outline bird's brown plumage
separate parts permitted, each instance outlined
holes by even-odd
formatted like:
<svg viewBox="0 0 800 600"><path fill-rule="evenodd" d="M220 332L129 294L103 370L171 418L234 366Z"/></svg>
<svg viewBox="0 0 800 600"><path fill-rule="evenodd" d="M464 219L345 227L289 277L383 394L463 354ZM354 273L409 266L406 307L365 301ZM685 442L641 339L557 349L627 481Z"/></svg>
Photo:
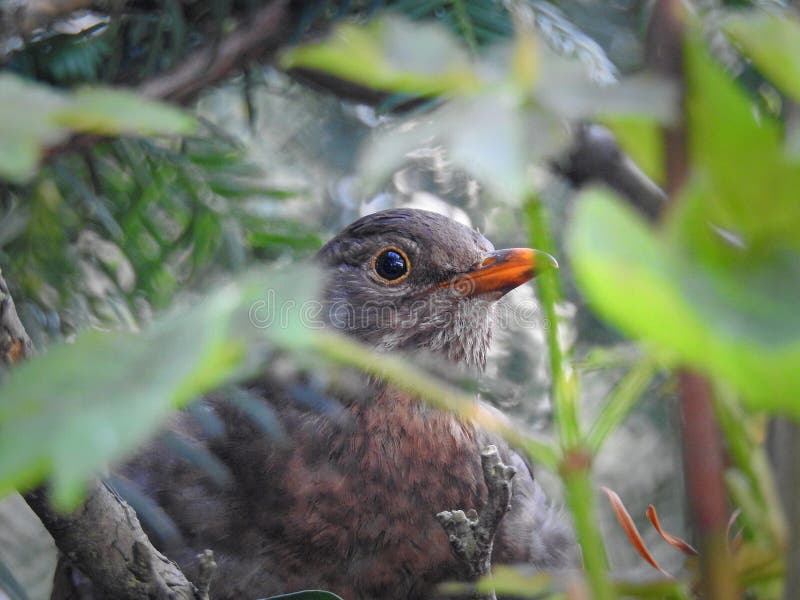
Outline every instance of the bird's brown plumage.
<svg viewBox="0 0 800 600"><path fill-rule="evenodd" d="M152 533L164 550L192 575L195 554L205 548L213 549L220 567L212 587L214 598L256 598L300 589L323 588L337 593L347 600L431 598L435 583L459 577L461 569L434 514L446 509L480 507L486 496L480 463L480 450L490 443L498 446L505 463L516 466L511 510L503 520L495 542L494 563L526 562L540 568L562 568L575 564L576 550L568 529L547 501L523 460L495 436L452 415L427 406L388 385L363 378L363 388L336 398L343 409L334 416L305 408L292 399L291 384L264 377L249 388L278 414L286 436L281 442L269 437L233 404L211 397L202 406L219 418L225 429L212 437L188 414L177 415L169 434L210 452L232 474L229 482L216 481L170 451L169 439L158 441L121 471L156 503L155 515L168 515L177 527L172 534ZM491 334L492 303L502 292L474 297L435 287L479 266L493 248L481 234L441 216L422 211L391 210L359 220L329 242L318 254L328 273L327 305L332 325L381 350L429 351L453 361L483 366ZM387 285L371 271L375 253L386 247L399 248L411 264L411 272L397 285ZM340 318L342 307L357 311L374 303L377 311L359 314L356 320Z"/></svg>

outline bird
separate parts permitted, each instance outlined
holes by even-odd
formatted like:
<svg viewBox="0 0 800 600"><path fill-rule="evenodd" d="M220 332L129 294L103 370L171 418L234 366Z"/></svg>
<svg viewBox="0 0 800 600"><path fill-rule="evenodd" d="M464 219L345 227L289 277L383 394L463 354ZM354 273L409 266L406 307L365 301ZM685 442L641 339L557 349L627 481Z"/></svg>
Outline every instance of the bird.
<svg viewBox="0 0 800 600"><path fill-rule="evenodd" d="M479 509L487 499L479 452L490 444L497 446L504 462L516 468L511 505L495 536L493 564L523 563L543 571L576 567L580 557L570 527L559 506L547 499L528 463L499 436L466 419L433 407L379 379L363 376L352 389L332 393L340 410L322 411L292 399L292 383L268 377L254 380L247 390L276 414L283 433L280 441L268 436L235 404L210 396L200 406L222 424L212 436L190 413L180 412L169 425L169 437L202 451L227 468L231 481L219 482L179 455L163 436L118 470L119 478L146 496L151 515L167 518L174 526L170 536L150 527L151 539L191 577L197 572L197 553L211 548L218 566L211 585L212 599L256 598L307 589L326 589L347 600L421 600L434 597L438 583L463 577L463 571L435 514L452 508ZM359 218L324 245L315 257L325 277L323 309L327 326L380 352L430 355L455 368L465 366L480 370L485 366L492 335L496 302L509 291L558 264L549 253L523 248L497 250L480 232L436 213L415 209L388 209Z"/></svg>

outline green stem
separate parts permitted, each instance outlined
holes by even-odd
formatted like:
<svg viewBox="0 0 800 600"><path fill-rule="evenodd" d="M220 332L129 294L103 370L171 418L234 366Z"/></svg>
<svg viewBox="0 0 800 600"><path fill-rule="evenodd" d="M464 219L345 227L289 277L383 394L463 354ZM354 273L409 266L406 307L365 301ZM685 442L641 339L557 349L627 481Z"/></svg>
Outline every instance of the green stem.
<svg viewBox="0 0 800 600"><path fill-rule="evenodd" d="M594 499L589 469L590 455L577 450L566 457L561 471L561 475L565 488L565 499L574 523L577 538L581 548L584 567L591 594L592 600L611 600L617 597L608 575L608 565L601 535L597 523L597 516L594 509Z"/></svg>
<svg viewBox="0 0 800 600"><path fill-rule="evenodd" d="M605 404L589 431L586 438L586 445L594 453L598 452L607 437L627 416L635 405L656 372L656 362L651 356L645 356L624 376L609 395Z"/></svg>
<svg viewBox="0 0 800 600"><path fill-rule="evenodd" d="M608 576L608 564L602 539L598 526L590 470L592 456L583 443L579 422L578 381L561 346L558 334L558 319L557 306L562 297L559 281L554 270L542 274L537 280L539 298L547 324L546 330L552 381L552 397L554 421L564 455L560 470L565 489L566 502L572 516L578 542L581 546L587 581L594 600L612 600L617 596ZM541 250L553 253L554 245L543 205L534 193L528 193L525 206L530 236L534 246Z"/></svg>
<svg viewBox="0 0 800 600"><path fill-rule="evenodd" d="M571 368L566 361L559 339L557 306L561 298L561 290L556 271L546 271L537 278L538 293L545 320L545 328L552 381L552 397L554 419L562 447L567 448L577 445L580 439L580 430L578 416L576 381ZM554 253L554 245L543 206L537 197L531 193L526 201L526 212L530 237L536 248L550 253Z"/></svg>

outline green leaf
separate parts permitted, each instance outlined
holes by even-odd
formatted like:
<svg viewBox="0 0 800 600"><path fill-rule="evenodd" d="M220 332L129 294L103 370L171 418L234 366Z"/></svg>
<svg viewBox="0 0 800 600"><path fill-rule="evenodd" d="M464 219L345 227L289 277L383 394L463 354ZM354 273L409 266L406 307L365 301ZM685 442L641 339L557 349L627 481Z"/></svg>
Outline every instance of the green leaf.
<svg viewBox="0 0 800 600"><path fill-rule="evenodd" d="M0 559L0 592L7 594L8 600L30 600L23 586L14 576L14 575L6 564Z"/></svg>
<svg viewBox="0 0 800 600"><path fill-rule="evenodd" d="M569 247L579 284L596 310L626 333L670 352L679 363L692 365L736 387L752 407L800 416L800 406L796 401L800 388L800 316L795 308L800 304L800 253L784 249L767 254L743 255L741 261L728 260L731 248L722 236L707 235L706 245L693 247L682 244L682 237L669 234L690 226L714 230L707 221L698 221L690 211L678 212L668 230L659 235L608 193L591 190L579 202L576 217L569 233ZM696 205L700 198L681 201L687 206Z"/></svg>
<svg viewBox="0 0 800 600"><path fill-rule="evenodd" d="M2 390L0 401L0 496L16 488L27 488L52 475L53 498L61 508L70 508L80 501L87 480L115 460L119 460L151 435L175 408L240 374L249 351L266 339L291 350L309 345L311 334L304 323L306 300L316 296L316 272L296 266L291 273L257 272L222 287L199 304L157 320L142 334L86 332L73 344L58 346L13 370Z"/></svg>
<svg viewBox="0 0 800 600"><path fill-rule="evenodd" d="M264 599L265 600L342 600L342 598L331 592L316 590L308 590L274 596Z"/></svg>
<svg viewBox="0 0 800 600"><path fill-rule="evenodd" d="M479 80L470 63L468 55L451 34L439 26L423 23L413 23L397 17L389 17L364 25L345 24L336 28L328 41L297 47L283 54L280 65L285 68L302 68L320 71L376 89L425 96L473 91L479 86Z"/></svg>
<svg viewBox="0 0 800 600"><path fill-rule="evenodd" d="M677 101L677 91L675 86L666 80L650 75L629 76L615 85L602 85L591 79L585 66L580 61L566 58L546 50L540 53L541 71L536 82L535 96L542 106L565 118L573 120L617 115L647 117L662 124L670 123L674 120Z"/></svg>
<svg viewBox="0 0 800 600"><path fill-rule="evenodd" d="M660 184L665 183L664 162L664 148L661 125L653 118L625 115L617 116L604 116L599 121L609 128L614 134L620 146L651 179Z"/></svg>
<svg viewBox="0 0 800 600"><path fill-rule="evenodd" d="M55 144L64 139L68 132L63 128L52 124L46 117L50 112L65 105L67 101L64 95L45 86L31 83L14 75L3 73L0 77L0 176L15 182L23 182L32 175L40 156L42 147Z"/></svg>
<svg viewBox="0 0 800 600"><path fill-rule="evenodd" d="M41 84L30 82L13 74L3 73L0 77L0 177L19 183L27 181L35 173L37 164L45 148L55 145L64 140L70 131L110 134L186 134L195 128L195 120L180 110L142 98L129 92L105 88L85 88L69 94Z"/></svg>
<svg viewBox="0 0 800 600"><path fill-rule="evenodd" d="M554 592L552 576L547 573L533 573L523 568L498 565L493 567L491 575L484 576L475 583L449 582L440 585L441 594L463 597L474 597L476 592L487 595L496 594L505 597L540 599L552 597Z"/></svg>
<svg viewBox="0 0 800 600"><path fill-rule="evenodd" d="M752 101L709 56L701 40L692 39L686 48L688 78L687 103L689 115L688 130L693 171L701 178L707 180L707 190L698 219L705 219L740 236L746 245L756 247L790 244L800 248L800 204L797 200L797 191L800 187L800 162L784 153L779 125L766 115L756 116Z"/></svg>
<svg viewBox="0 0 800 600"><path fill-rule="evenodd" d="M72 101L62 109L54 111L51 118L54 123L77 130L106 135L126 134L155 135L187 134L194 131L198 125L195 119L183 111L162 103L145 99L136 94L122 90L96 87L86 87L78 90L72 94Z"/></svg>
<svg viewBox="0 0 800 600"><path fill-rule="evenodd" d="M724 29L761 71L783 91L792 97L796 102L800 102L800 22L794 14L788 11L777 14L768 13L761 10L753 10L743 14L738 14L727 19L724 23Z"/></svg>

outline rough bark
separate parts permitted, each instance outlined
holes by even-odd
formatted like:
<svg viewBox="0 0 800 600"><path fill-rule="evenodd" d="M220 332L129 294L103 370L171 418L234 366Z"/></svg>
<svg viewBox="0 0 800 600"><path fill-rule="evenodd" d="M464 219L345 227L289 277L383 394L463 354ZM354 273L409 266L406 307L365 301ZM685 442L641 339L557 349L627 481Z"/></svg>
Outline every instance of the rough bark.
<svg viewBox="0 0 800 600"><path fill-rule="evenodd" d="M39 488L23 496L54 538L59 549L92 583L97 596L130 600L160 599L191 600L201 598L200 592L184 575L177 566L152 547L132 508L102 482L96 482L91 485L85 502L80 509L69 515L60 514L50 507L45 489Z"/></svg>

